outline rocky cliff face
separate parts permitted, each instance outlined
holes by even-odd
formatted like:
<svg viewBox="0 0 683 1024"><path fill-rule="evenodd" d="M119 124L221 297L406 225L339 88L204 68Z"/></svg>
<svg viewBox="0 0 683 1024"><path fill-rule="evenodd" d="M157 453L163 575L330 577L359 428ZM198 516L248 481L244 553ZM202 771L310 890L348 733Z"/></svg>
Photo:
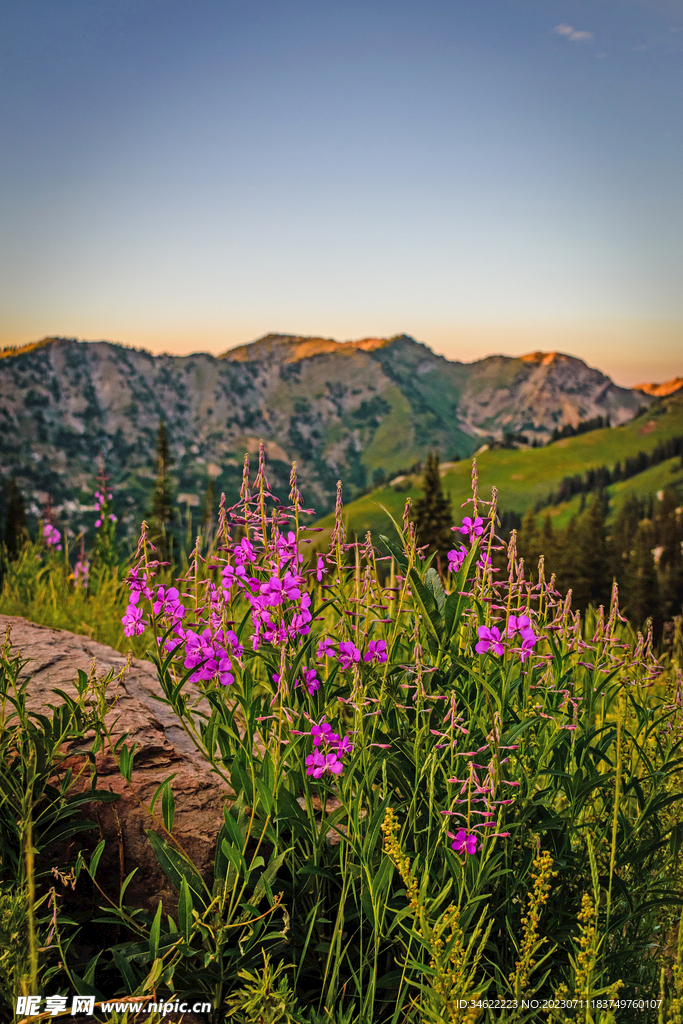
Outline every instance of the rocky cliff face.
<svg viewBox="0 0 683 1024"><path fill-rule="evenodd" d="M275 490L286 494L291 459L296 459L305 500L322 513L330 507L337 478L342 477L349 498L385 474L393 475L438 448L443 459L468 456L486 439L519 432L544 443L555 427L606 414L614 425L630 419L649 396L619 388L607 377L570 356L538 353L520 358L496 356L470 364L447 360L408 336L341 343L328 339L272 335L216 357L200 353L185 357L159 356L109 343L51 339L22 349L5 351L0 359L0 474L5 478L14 473L37 509L47 494L75 529L87 525L81 512L91 493L100 452L118 492L119 511L129 506L131 525L148 503L154 469L155 438L160 416L166 421L173 456L176 489L195 501L210 478L233 499L239 490L243 453L257 451L259 437L267 442L270 478Z"/></svg>

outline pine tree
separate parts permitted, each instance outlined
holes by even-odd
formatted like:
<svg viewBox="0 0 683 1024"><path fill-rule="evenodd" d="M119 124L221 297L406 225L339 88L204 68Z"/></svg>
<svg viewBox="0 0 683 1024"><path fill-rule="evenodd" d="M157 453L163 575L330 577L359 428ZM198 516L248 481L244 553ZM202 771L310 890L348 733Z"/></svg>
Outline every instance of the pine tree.
<svg viewBox="0 0 683 1024"><path fill-rule="evenodd" d="M16 478L12 477L8 485L7 498L7 515L4 540L9 558L14 559L25 542L28 538L24 500L23 495L17 485Z"/></svg>
<svg viewBox="0 0 683 1024"><path fill-rule="evenodd" d="M528 580L538 562L538 558L541 553L541 539L537 524L536 517L533 507L530 507L524 516L518 535L518 554L524 559L525 569L525 576Z"/></svg>
<svg viewBox="0 0 683 1024"><path fill-rule="evenodd" d="M649 520L643 520L639 525L629 563L625 581L625 609L633 627L642 628L648 618L652 617L655 634L659 634L662 625L660 607L659 585L653 552L654 542L653 523Z"/></svg>
<svg viewBox="0 0 683 1024"><path fill-rule="evenodd" d="M157 474L152 503L151 516L155 531L154 538L160 547L163 559L167 561L170 556L172 538L168 536L167 527L174 521L175 515L172 503L171 481L169 474L171 459L166 429L164 421L160 420L158 430L156 452Z"/></svg>
<svg viewBox="0 0 683 1024"><path fill-rule="evenodd" d="M439 468L439 453L429 453L422 482L423 496L415 502L413 517L419 546L427 545L427 556L435 551L439 562L445 558L447 551L453 547L452 520L450 497L443 493Z"/></svg>
<svg viewBox="0 0 683 1024"><path fill-rule="evenodd" d="M612 579L606 532L605 513L605 498L601 492L594 492L592 500L586 511L579 520L576 543L574 550L566 552L566 558L574 560L575 569L574 596L574 606L584 611L589 605L605 605L609 601Z"/></svg>

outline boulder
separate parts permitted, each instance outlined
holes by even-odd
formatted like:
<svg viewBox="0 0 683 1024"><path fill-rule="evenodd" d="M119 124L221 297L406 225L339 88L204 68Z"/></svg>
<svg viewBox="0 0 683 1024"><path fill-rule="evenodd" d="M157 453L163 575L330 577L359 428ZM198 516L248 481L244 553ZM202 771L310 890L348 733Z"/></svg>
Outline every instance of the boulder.
<svg viewBox="0 0 683 1024"><path fill-rule="evenodd" d="M146 834L148 828L164 836L160 799L153 819L147 809L160 782L175 773L171 785L175 800L174 837L210 884L216 838L222 823L224 806L233 793L202 758L170 709L158 700L164 696L153 663L133 658L127 670L112 684L111 705L105 721L111 726L114 740L127 732L127 745L137 744L130 787L123 778L108 750L97 754L98 787L121 795L113 803L94 803L86 808L87 816L97 821L100 834L84 840L93 846L102 838L108 841L96 877L105 890L117 900L120 882L135 867L139 868L125 895L127 904L155 910L161 898L168 913L174 908L178 896L158 864ZM57 687L74 698L77 693L74 683L79 668L100 678L113 669L118 674L126 667L126 658L113 649L87 637L31 623L23 618L0 615L0 633L4 636L9 628L12 648L27 661L21 674L28 677L27 704L30 712L49 712L48 705L62 702L52 691ZM90 785L86 770L79 785L84 790ZM73 767L85 760L74 749Z"/></svg>

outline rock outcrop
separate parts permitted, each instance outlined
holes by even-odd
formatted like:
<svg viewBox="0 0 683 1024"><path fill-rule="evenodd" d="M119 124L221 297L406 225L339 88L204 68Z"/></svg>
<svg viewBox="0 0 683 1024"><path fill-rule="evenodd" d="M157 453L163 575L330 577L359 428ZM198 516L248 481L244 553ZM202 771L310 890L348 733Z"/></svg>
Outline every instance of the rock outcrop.
<svg viewBox="0 0 683 1024"><path fill-rule="evenodd" d="M160 782L175 772L171 785L176 807L173 834L206 879L210 881L216 838L223 821L223 807L232 794L200 757L171 711L157 699L164 695L152 664L134 658L126 672L111 688L111 706L106 719L115 739L127 732L127 745L136 744L131 788L127 785L109 752L97 755L98 787L121 795L119 801L88 805L87 815L98 822L101 835L90 837L93 847L102 837L108 841L98 872L98 879L116 899L121 878L135 867L139 868L127 891L126 899L130 904L155 909L161 897L168 910L174 906L178 897L157 862L145 831L151 828L163 835L159 817L155 822L134 796L134 792L148 806ZM3 637L9 627L12 647L27 661L22 674L29 677L27 703L30 711L50 714L48 705L62 702L52 691L57 688L74 697L78 669L104 677L112 668L118 674L123 670L127 660L112 648L79 635L34 624L22 618L0 615L0 633ZM80 755L75 751L73 764L78 765Z"/></svg>

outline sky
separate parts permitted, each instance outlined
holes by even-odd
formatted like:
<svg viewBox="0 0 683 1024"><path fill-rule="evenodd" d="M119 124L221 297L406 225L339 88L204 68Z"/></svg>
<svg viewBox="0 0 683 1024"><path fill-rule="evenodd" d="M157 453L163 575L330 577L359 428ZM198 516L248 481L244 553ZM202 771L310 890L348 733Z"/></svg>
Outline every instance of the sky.
<svg viewBox="0 0 683 1024"><path fill-rule="evenodd" d="M683 374L683 0L23 0L0 2L0 345L17 345L55 335L113 342L181 354L201 350L217 353L272 332L350 339L408 333L448 357L468 361L489 355L559 350L579 356L625 385Z"/></svg>

